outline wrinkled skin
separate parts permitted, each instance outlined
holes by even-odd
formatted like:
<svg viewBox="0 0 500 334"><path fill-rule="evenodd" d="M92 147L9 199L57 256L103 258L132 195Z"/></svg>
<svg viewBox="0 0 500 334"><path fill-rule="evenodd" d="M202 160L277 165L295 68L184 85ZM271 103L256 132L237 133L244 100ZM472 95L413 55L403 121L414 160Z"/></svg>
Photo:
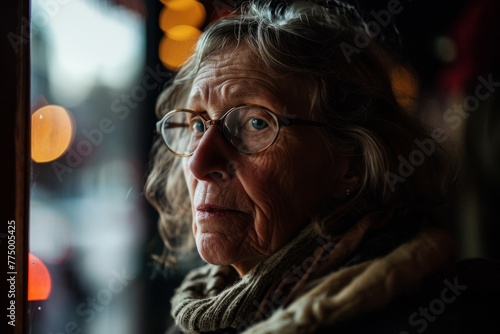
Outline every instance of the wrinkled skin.
<svg viewBox="0 0 500 334"><path fill-rule="evenodd" d="M310 222L309 218L319 206L334 198L342 198L347 190L357 182L353 176L348 176L349 158L337 156L332 157L328 154L317 127L303 126L282 127L274 144L264 151L253 155L242 154L231 146L217 127L213 126L205 133L193 155L184 159L183 166L193 211L193 231L198 251L206 262L221 265L232 265L241 276L282 247ZM195 78L188 100L187 108L201 113L208 119L218 119L230 108L243 104L259 104L278 114L288 114L304 119L310 119L311 104L302 83L291 75L274 77L260 66L251 51L245 45L226 49L204 61Z"/></svg>

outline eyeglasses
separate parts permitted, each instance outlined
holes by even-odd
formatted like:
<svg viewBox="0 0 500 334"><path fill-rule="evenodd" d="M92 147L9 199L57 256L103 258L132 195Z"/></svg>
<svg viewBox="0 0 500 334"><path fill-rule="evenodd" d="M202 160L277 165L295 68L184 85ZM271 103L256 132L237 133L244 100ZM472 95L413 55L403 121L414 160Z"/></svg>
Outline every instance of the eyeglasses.
<svg viewBox="0 0 500 334"><path fill-rule="evenodd" d="M161 134L168 149L177 156L187 157L193 154L205 132L214 124L222 131L226 140L238 151L245 154L254 154L264 151L274 143L282 126L302 125L309 126L324 126L323 123L308 120L304 120L276 114L262 106L246 104L229 109L219 120L211 120L207 119L197 112L186 109L178 109L168 112L156 125L157 133Z"/></svg>

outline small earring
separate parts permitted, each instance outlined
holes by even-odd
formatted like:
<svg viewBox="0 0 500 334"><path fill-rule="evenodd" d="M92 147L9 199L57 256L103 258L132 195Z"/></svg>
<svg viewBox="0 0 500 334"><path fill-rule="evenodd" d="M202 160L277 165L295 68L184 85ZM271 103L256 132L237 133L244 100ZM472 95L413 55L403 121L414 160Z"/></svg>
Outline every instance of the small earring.
<svg viewBox="0 0 500 334"><path fill-rule="evenodd" d="M350 189L346 189L346 196L349 196L350 194Z"/></svg>

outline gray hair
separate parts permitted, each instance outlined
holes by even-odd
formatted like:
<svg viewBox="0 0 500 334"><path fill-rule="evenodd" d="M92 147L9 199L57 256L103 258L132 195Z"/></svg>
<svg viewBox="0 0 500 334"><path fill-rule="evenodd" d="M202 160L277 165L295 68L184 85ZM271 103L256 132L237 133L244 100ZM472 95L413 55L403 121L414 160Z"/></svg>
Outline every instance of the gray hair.
<svg viewBox="0 0 500 334"><path fill-rule="evenodd" d="M320 131L332 156L341 154L350 156L353 163L352 172L360 177L361 182L356 189L351 189L352 195L326 208L313 219L323 233L333 235L338 234L365 213L392 207L424 211L429 214L445 198L448 181L444 151L435 143L436 148L414 172L395 184L388 181L388 175L398 175L398 167L402 157L407 159L417 147L415 141L430 139L425 130L397 101L391 85L391 72L395 67L409 69L393 51L386 47L382 41L373 38L364 22L353 7L339 1L315 1L271 2L256 1L245 4L239 12L212 23L200 37L193 55L182 67L171 84L158 99L156 116L161 117L167 112L186 103L187 95L201 63L210 56L230 47L246 44L269 71L270 75L292 74L304 83L311 102L311 118L328 124ZM174 262L180 252L193 248L194 244L191 234L191 209L186 185L182 176L181 159L169 154L160 137L153 146L154 160L146 185L146 196L160 213L159 230L170 255L164 259L166 263ZM355 38L366 38L371 41L359 52L354 52L347 57L342 45L354 45Z"/></svg>

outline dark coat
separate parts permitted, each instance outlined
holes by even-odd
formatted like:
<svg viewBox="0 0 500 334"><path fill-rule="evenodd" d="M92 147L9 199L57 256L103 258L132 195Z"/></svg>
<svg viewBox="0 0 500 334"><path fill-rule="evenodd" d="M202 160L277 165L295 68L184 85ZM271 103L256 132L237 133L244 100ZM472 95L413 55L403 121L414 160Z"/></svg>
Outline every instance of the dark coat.
<svg viewBox="0 0 500 334"><path fill-rule="evenodd" d="M396 299L387 307L380 311L362 316L341 326L333 328L325 328L318 332L324 334L329 333L356 334L364 333L413 334L423 333L428 334L496 334L500 333L500 260L490 259L468 259L458 263L451 269L444 271L430 279L410 293Z"/></svg>

